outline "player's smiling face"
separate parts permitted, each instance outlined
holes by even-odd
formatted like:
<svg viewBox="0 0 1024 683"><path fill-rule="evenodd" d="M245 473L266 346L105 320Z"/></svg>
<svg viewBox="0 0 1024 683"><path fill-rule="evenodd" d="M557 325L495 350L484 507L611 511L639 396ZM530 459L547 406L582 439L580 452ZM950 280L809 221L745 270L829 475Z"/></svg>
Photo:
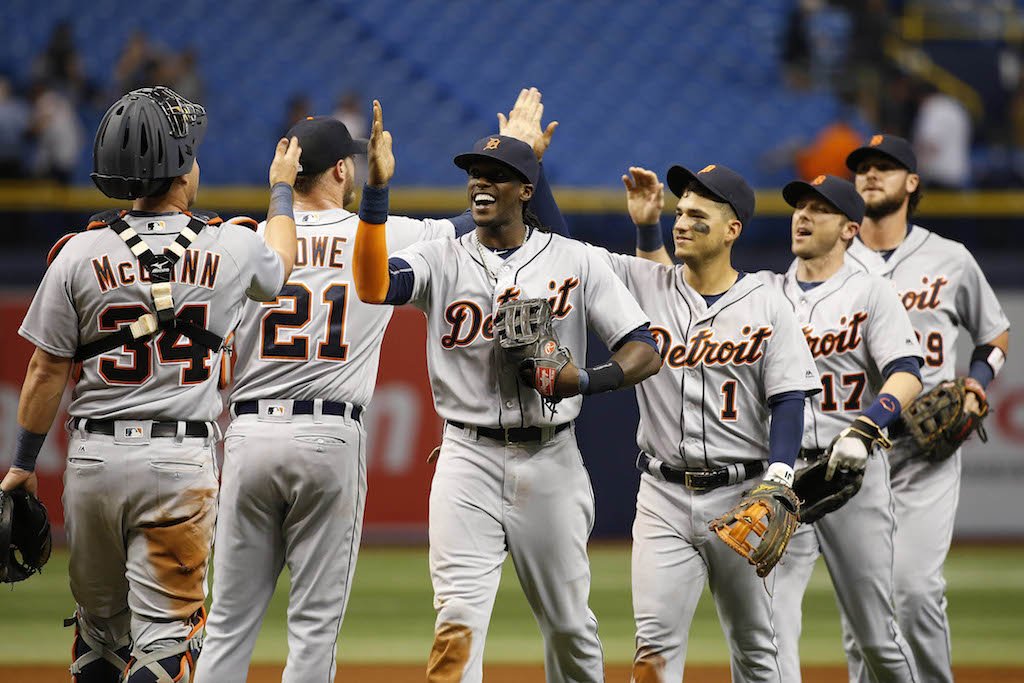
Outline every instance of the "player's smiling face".
<svg viewBox="0 0 1024 683"><path fill-rule="evenodd" d="M866 215L871 218L880 218L899 210L912 192L916 190L920 181L918 175L911 173L904 167L888 157L880 154L873 154L866 157L858 165L856 170L855 185L858 192L865 201Z"/></svg>
<svg viewBox="0 0 1024 683"><path fill-rule="evenodd" d="M800 259L818 258L836 249L841 237L851 240L856 229L847 227L854 225L830 203L817 196L809 195L798 200L792 218L792 253Z"/></svg>
<svg viewBox="0 0 1024 683"><path fill-rule="evenodd" d="M472 164L468 170L467 193L473 219L479 227L500 227L522 218L522 205L532 197L533 186L524 182L508 167L497 162L479 161Z"/></svg>
<svg viewBox="0 0 1024 683"><path fill-rule="evenodd" d="M677 202L675 223L673 229L673 237L676 257L685 260L705 261L715 257L734 242L739 234L741 227L730 206L699 195L691 190L686 190Z"/></svg>

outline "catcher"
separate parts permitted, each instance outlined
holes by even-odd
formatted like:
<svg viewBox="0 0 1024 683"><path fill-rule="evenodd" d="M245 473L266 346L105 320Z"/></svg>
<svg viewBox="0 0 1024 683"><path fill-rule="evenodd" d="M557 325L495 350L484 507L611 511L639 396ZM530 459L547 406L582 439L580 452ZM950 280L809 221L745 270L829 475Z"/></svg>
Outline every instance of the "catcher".
<svg viewBox="0 0 1024 683"><path fill-rule="evenodd" d="M485 637L504 559L510 552L544 640L547 681L604 681L604 671L596 618L588 606L590 574L586 545L594 517L594 500L572 427L584 395L630 386L659 371L660 362L646 316L618 279L582 244L548 233L526 209L538 176L538 162L530 145L498 134L480 139L470 152L455 157L455 164L467 172L467 193L476 230L459 238L419 243L388 257L386 247L387 185L394 171L389 132L384 131L379 103L375 103L373 129L368 153L369 185L364 189L354 253L354 282L361 301L379 304L413 304L426 313L428 368L437 411L446 421L429 501L430 570L437 612L434 641L427 668L428 682L481 681ZM609 361L593 368L581 368L569 359L585 359L588 325L614 353Z"/></svg>

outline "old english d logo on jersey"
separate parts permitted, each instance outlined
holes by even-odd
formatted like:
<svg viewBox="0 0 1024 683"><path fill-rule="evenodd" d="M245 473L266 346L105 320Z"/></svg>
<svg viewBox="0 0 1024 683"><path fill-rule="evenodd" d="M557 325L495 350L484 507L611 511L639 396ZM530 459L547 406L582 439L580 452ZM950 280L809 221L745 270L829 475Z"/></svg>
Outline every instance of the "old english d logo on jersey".
<svg viewBox="0 0 1024 683"><path fill-rule="evenodd" d="M490 138L486 144L483 149L486 150L494 150L499 148L501 142L500 139L496 138Z"/></svg>

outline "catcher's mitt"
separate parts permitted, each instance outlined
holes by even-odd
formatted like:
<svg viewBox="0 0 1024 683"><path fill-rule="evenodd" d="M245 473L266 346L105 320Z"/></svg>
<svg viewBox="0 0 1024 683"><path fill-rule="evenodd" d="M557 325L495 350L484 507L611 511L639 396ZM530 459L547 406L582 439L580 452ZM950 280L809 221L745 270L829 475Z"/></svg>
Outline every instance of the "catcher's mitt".
<svg viewBox="0 0 1024 683"><path fill-rule="evenodd" d="M504 357L514 367L521 381L554 403L560 399L555 394L558 375L571 360L571 355L565 347L560 346L552 326L552 308L547 299L513 300L500 305L494 315L494 336Z"/></svg>
<svg viewBox="0 0 1024 683"><path fill-rule="evenodd" d="M911 439L919 456L927 461L938 462L949 458L973 432L977 431L983 442L988 440L982 423L989 410L984 390L974 378L960 378L955 380L941 383L912 402L901 415L906 430L907 438ZM965 401L968 393L974 393L982 410L978 415L964 411Z"/></svg>
<svg viewBox="0 0 1024 683"><path fill-rule="evenodd" d="M27 579L33 574L39 572L50 556L52 541L51 530L46 509L40 501L22 488L5 492L0 490L0 581L13 583Z"/></svg>
<svg viewBox="0 0 1024 683"><path fill-rule="evenodd" d="M794 479L793 491L800 501L798 517L801 523L810 524L815 522L825 515L840 508L860 490L864 477L864 471L836 471L829 481L825 477L829 459L825 456L813 464L797 472Z"/></svg>
<svg viewBox="0 0 1024 683"><path fill-rule="evenodd" d="M725 514L713 520L709 526L725 543L755 566L757 575L763 578L769 574L781 558L798 524L799 501L791 488L779 483L766 481L745 494L737 505ZM748 539L752 532L760 539L755 547Z"/></svg>

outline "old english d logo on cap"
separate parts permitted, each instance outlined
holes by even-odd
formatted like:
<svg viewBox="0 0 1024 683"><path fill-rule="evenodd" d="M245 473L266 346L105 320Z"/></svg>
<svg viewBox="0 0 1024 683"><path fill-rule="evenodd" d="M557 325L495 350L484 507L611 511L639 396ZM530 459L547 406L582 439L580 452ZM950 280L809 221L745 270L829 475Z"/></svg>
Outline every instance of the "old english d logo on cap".
<svg viewBox="0 0 1024 683"><path fill-rule="evenodd" d="M705 167L697 173L701 174L713 171L716 167L716 165L714 164L710 164Z"/></svg>
<svg viewBox="0 0 1024 683"><path fill-rule="evenodd" d="M880 134L875 134L871 139L868 145L873 147L879 145L883 142L884 136Z"/></svg>
<svg viewBox="0 0 1024 683"><path fill-rule="evenodd" d="M500 144L500 139L491 137L483 148L485 150L493 150L498 148Z"/></svg>
<svg viewBox="0 0 1024 683"><path fill-rule="evenodd" d="M826 175L819 175L811 181L810 185L816 186L820 185L824 183L826 179Z"/></svg>

